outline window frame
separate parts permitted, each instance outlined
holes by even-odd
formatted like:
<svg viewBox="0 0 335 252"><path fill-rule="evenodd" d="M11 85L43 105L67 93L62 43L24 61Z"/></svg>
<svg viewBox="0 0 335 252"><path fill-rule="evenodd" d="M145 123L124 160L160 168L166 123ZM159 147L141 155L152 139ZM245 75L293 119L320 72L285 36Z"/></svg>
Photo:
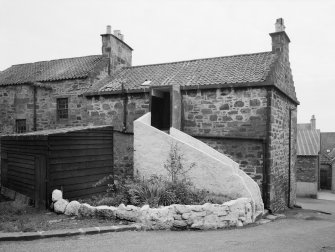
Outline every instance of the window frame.
<svg viewBox="0 0 335 252"><path fill-rule="evenodd" d="M27 131L27 124L26 119L16 119L15 122L15 132L19 134L22 133L26 133Z"/></svg>
<svg viewBox="0 0 335 252"><path fill-rule="evenodd" d="M60 97L56 99L56 112L57 120L68 120L69 118L69 98L67 97ZM66 103L61 103L64 102Z"/></svg>

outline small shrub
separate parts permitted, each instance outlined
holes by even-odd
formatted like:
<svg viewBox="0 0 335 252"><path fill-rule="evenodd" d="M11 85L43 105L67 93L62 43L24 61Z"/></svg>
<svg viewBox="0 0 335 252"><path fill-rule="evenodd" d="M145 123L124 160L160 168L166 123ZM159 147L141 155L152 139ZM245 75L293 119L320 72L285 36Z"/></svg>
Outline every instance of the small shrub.
<svg viewBox="0 0 335 252"><path fill-rule="evenodd" d="M147 204L153 207L157 207L160 205L169 205L173 203L175 198L175 194L168 190L167 186L167 182L162 178L154 175L150 177L150 179L137 180L137 182L132 184L127 188L129 188L128 192L130 196L130 202L131 204L139 206Z"/></svg>
<svg viewBox="0 0 335 252"><path fill-rule="evenodd" d="M184 157L181 153L177 144L172 144L171 147L168 158L164 164L164 167L168 174L168 177L153 175L148 179L141 179L137 177L132 178L128 176L109 175L98 181L95 185L100 185L111 181L112 183L108 184L108 189L106 194L93 197L88 201L86 202L92 205L102 205L117 206L124 202L125 205L132 204L130 205L141 206L147 204L151 207L165 206L173 204L184 204L186 205L195 204L214 203L221 204L229 200L231 200L224 195L211 193L205 190L197 190L187 175L190 170L196 165L193 162L189 167L185 167Z"/></svg>
<svg viewBox="0 0 335 252"><path fill-rule="evenodd" d="M180 150L177 143L173 143L175 144L171 144L169 155L164 166L165 170L167 171L172 183L174 183L178 181L187 179L187 174L195 165L195 163L192 163L189 167L185 168L183 164L184 162L184 157L182 153L180 153Z"/></svg>

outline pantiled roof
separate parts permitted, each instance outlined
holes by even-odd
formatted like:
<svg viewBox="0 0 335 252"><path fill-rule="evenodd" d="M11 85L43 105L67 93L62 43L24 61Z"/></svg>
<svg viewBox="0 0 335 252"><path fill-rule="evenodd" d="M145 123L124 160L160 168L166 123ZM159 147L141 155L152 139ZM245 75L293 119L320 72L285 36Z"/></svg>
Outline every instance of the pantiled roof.
<svg viewBox="0 0 335 252"><path fill-rule="evenodd" d="M320 130L308 130L302 129L298 127L297 142L297 155L318 155L318 154L320 150Z"/></svg>
<svg viewBox="0 0 335 252"><path fill-rule="evenodd" d="M254 83L266 81L272 63L276 60L277 56L271 52L260 53L220 57L168 63L128 67L121 70L107 80L107 84L90 91L95 92L108 92L120 90L123 82L125 90L138 90L146 88L140 84L147 80L151 81L150 86L167 86L171 85L192 86L198 86L217 85L237 83Z"/></svg>
<svg viewBox="0 0 335 252"><path fill-rule="evenodd" d="M88 76L89 74L104 58L102 55L95 55L91 56L61 59L48 61L44 61L24 64L14 65L4 71L0 72L0 85L8 85L21 84L31 82L35 82L52 81L69 79L84 78Z"/></svg>
<svg viewBox="0 0 335 252"><path fill-rule="evenodd" d="M335 158L335 148L333 148L328 154L329 157L334 158Z"/></svg>
<svg viewBox="0 0 335 252"><path fill-rule="evenodd" d="M335 158L330 157L327 153L322 153L320 156L320 163L323 164L332 164L335 160Z"/></svg>

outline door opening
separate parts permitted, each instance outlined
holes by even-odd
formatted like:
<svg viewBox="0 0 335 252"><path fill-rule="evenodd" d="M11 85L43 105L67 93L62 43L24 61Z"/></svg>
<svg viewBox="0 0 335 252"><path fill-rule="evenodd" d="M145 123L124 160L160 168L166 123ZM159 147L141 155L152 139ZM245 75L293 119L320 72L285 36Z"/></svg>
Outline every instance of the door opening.
<svg viewBox="0 0 335 252"><path fill-rule="evenodd" d="M152 90L151 101L151 125L161 130L169 130L171 126L171 104L170 91L168 90Z"/></svg>
<svg viewBox="0 0 335 252"><path fill-rule="evenodd" d="M320 189L327 190L331 190L332 178L332 167L329 165L322 165L320 171Z"/></svg>

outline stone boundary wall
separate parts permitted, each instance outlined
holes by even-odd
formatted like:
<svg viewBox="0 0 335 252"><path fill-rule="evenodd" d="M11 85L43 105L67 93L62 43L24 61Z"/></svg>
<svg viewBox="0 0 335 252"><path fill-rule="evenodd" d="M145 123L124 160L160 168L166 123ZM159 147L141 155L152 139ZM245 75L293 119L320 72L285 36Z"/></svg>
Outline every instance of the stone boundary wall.
<svg viewBox="0 0 335 252"><path fill-rule="evenodd" d="M203 230L224 228L233 227L240 227L254 222L252 217L253 213L251 200L247 198L240 198L226 202L222 204L216 204L206 203L202 205L182 205L176 204L168 206L156 208L150 208L148 204L142 207L138 207L131 205L126 206L122 204L117 207L109 206L99 206L95 207L85 203L82 204L77 201L71 201L70 203L62 198L62 192L58 190L54 190L52 197L54 204L54 210L56 213L83 217L95 217L100 218L125 220L138 223L146 230L173 229L194 229Z"/></svg>

